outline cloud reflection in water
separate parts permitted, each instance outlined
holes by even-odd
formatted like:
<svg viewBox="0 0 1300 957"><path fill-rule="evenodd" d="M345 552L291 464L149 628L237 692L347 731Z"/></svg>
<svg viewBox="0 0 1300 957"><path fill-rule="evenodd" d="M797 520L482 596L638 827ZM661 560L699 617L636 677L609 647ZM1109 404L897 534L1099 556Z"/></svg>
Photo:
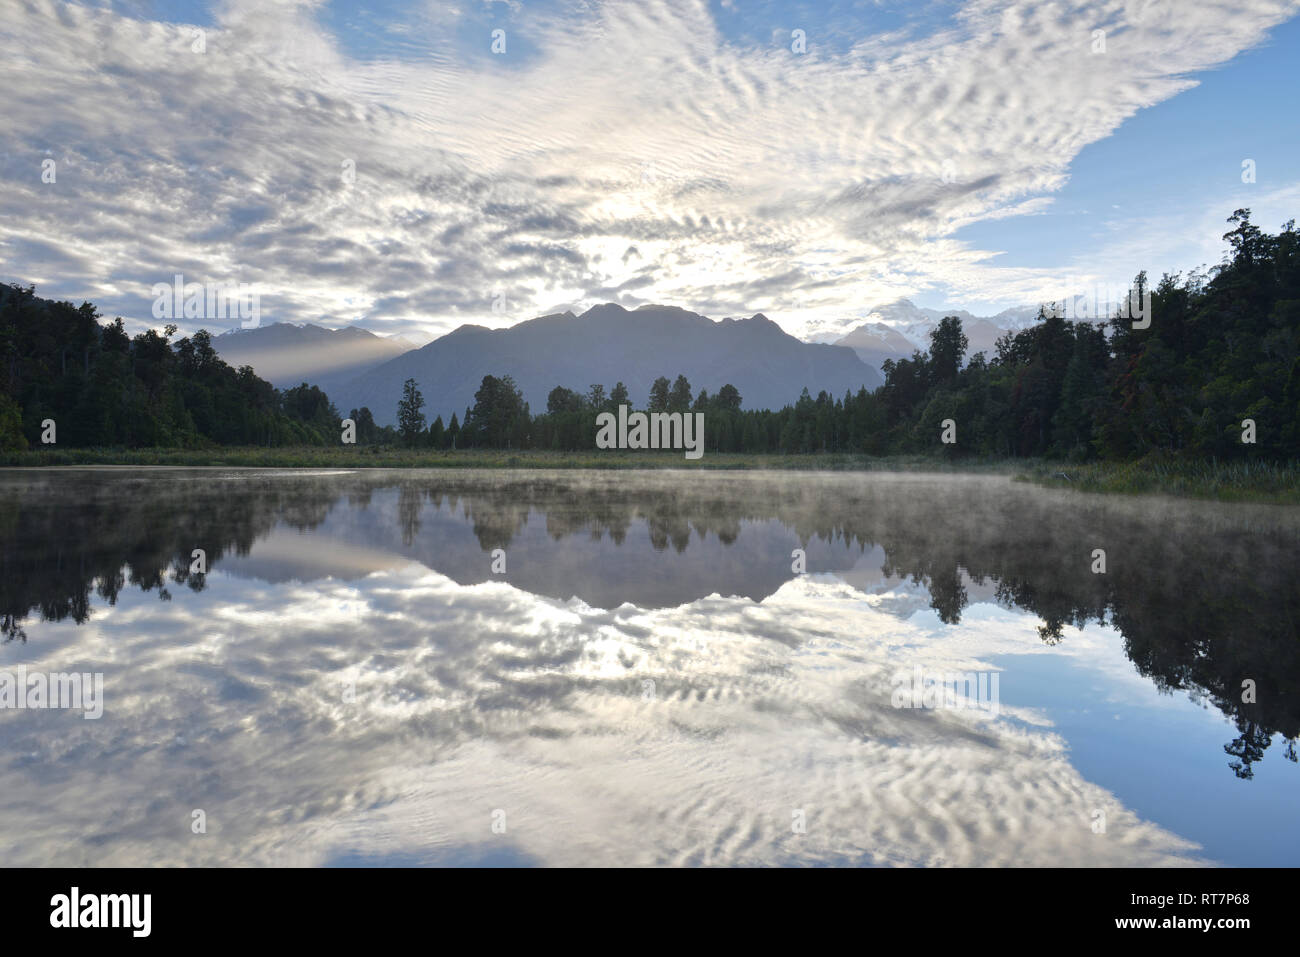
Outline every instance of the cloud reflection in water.
<svg viewBox="0 0 1300 957"><path fill-rule="evenodd" d="M1043 643L1040 618L998 598L997 583L956 568L966 614L933 608L932 579L900 574L902 553L919 542L853 546L838 536L808 536L781 510L730 521L718 502L696 507L729 525L723 533L686 523L688 546L655 547L654 513L623 523L621 545L551 500L513 488L517 516L487 493L431 503L450 479L424 473L418 493L377 476L297 520L279 512L245 550L213 564L202 589L163 603L137 590L121 590L113 607L96 603L86 622L28 622L28 642L4 645L3 667L104 670L108 708L101 722L49 711L0 715L8 796L0 814L10 864L740 864L1163 865L1203 861L1197 844L1131 812L1113 793L1083 778L1045 713L1003 703L999 713L899 710L890 705L891 677L899 670L996 671L1004 654L1075 655L1097 667L1120 642L1112 627L1062 625L1063 645ZM485 552L507 528L510 573L494 580ZM753 502L748 479L710 478L715 495ZM813 575L789 574L789 549L806 543ZM802 508L865 478L828 477ZM1043 496L999 481L974 486L976 494ZM1125 657L1112 653L1113 681L1142 682ZM564 592L566 582L606 598L641 597L598 605ZM208 834L190 834L194 808L207 812ZM506 811L506 834L491 832L495 809ZM794 810L804 811L807 833L792 833ZM1091 831L1097 809L1106 813L1106 834ZM666 479L640 477L650 491Z"/></svg>

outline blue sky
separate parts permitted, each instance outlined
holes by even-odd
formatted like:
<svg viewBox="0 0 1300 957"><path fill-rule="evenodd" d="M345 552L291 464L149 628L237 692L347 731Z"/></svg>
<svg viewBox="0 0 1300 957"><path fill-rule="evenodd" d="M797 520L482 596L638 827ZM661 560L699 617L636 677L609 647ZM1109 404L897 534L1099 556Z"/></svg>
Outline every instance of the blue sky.
<svg viewBox="0 0 1300 957"><path fill-rule="evenodd" d="M1067 267L1104 248L1114 230L1124 230L1127 218L1184 222L1188 215L1205 213L1222 221L1237 207L1252 208L1257 226L1273 232L1300 210L1300 198L1293 189L1300 181L1300 123L1296 122L1300 100L1300 71L1293 66L1300 53L1300 20L1291 20L1273 30L1267 43L1246 51L1222 67L1196 75L1196 87L1136 114L1111 135L1085 147L1071 164L1069 182L1053 195L1052 208L1037 215L974 224L958 231L956 237L979 248L1002 251L1000 266ZM1223 245L1218 238L1231 227L1185 233L1172 228L1150 244L1151 258L1139 264L1153 275L1218 263ZM1243 160L1256 160L1255 184L1241 182ZM945 304L941 294L918 297L918 304L938 308Z"/></svg>
<svg viewBox="0 0 1300 957"><path fill-rule="evenodd" d="M1274 230L1300 206L1300 138L1295 121L1300 0L1120 0L774 3L661 0L630 2L220 0L201 2L35 0L14 12L0 41L1 114L12 133L0 154L0 280L35 283L43 295L92 300L136 329L153 324L151 288L181 273L187 282L246 283L259 291L263 321L311 321L428 338L470 321L495 326L606 301L679 305L717 318L764 312L797 336L835 337L895 299L986 313L1094 288L1119 289L1141 268L1153 274L1218 262L1227 215L1250 205L1260 226ZM1255 160L1256 182L1240 181L1245 159Z"/></svg>

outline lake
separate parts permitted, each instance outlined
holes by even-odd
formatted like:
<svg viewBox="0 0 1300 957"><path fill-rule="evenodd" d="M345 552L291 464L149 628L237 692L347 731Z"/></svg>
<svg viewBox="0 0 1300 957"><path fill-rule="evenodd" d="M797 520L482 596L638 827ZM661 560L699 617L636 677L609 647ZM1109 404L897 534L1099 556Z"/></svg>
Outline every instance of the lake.
<svg viewBox="0 0 1300 957"><path fill-rule="evenodd" d="M792 472L345 471L90 468L0 471L0 676L102 675L102 714L11 697L0 713L0 863L7 865L1300 865L1295 740L1300 725L1300 509L1087 495L983 475Z"/></svg>

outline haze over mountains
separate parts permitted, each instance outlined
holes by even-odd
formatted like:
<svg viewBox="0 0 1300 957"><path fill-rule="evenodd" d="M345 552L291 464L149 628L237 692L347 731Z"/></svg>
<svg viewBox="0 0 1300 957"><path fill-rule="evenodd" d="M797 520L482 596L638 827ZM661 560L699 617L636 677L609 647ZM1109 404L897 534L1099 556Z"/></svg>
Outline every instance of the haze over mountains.
<svg viewBox="0 0 1300 957"><path fill-rule="evenodd" d="M835 343L806 343L790 335L763 315L717 321L677 307L648 305L632 310L606 303L576 316L571 312L548 315L498 330L466 324L418 349L400 338L379 336L355 326L332 330L317 325L280 323L222 334L212 341L220 356L232 366L249 365L279 388L289 388L304 381L321 386L344 416L352 409L368 406L379 424L393 424L404 381L414 377L426 400L427 417L463 415L484 375L511 375L535 413L545 410L548 393L558 385L584 392L593 382L609 387L624 381L635 405L644 405L653 379L685 375L696 393L703 387L712 393L729 382L741 392L744 407L778 409L794 402L806 386L814 396L823 389L838 397L862 387L872 390L881 384L880 363L929 349L929 333L943 316L958 315L970 342L968 356L980 351L991 355L1000 334L1032 325L1037 307L1012 308L992 317L977 317L964 310L921 308L904 299L873 309L867 320Z"/></svg>
<svg viewBox="0 0 1300 957"><path fill-rule="evenodd" d="M310 324L277 323L250 329L237 329L212 338L213 347L226 363L236 368L251 365L258 375L279 388L291 388L305 381L318 386L333 398L336 390L356 376L413 348L411 344L399 339L381 336L354 326L332 329Z"/></svg>

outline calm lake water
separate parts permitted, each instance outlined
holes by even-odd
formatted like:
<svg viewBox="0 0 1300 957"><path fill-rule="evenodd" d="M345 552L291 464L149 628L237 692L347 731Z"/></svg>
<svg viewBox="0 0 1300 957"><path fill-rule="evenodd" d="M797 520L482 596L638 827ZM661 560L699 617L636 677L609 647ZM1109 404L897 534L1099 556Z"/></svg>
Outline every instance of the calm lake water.
<svg viewBox="0 0 1300 957"><path fill-rule="evenodd" d="M29 707L0 710L0 865L632 864L1035 865L1300 865L1295 742L1300 726L1300 509L1088 496L982 476L796 473L364 471L322 472L201 469L0 470L0 680L4 674L103 673L103 714ZM978 678L974 699L937 697L924 681L963 674ZM206 571L191 571L195 548L206 552Z"/></svg>

